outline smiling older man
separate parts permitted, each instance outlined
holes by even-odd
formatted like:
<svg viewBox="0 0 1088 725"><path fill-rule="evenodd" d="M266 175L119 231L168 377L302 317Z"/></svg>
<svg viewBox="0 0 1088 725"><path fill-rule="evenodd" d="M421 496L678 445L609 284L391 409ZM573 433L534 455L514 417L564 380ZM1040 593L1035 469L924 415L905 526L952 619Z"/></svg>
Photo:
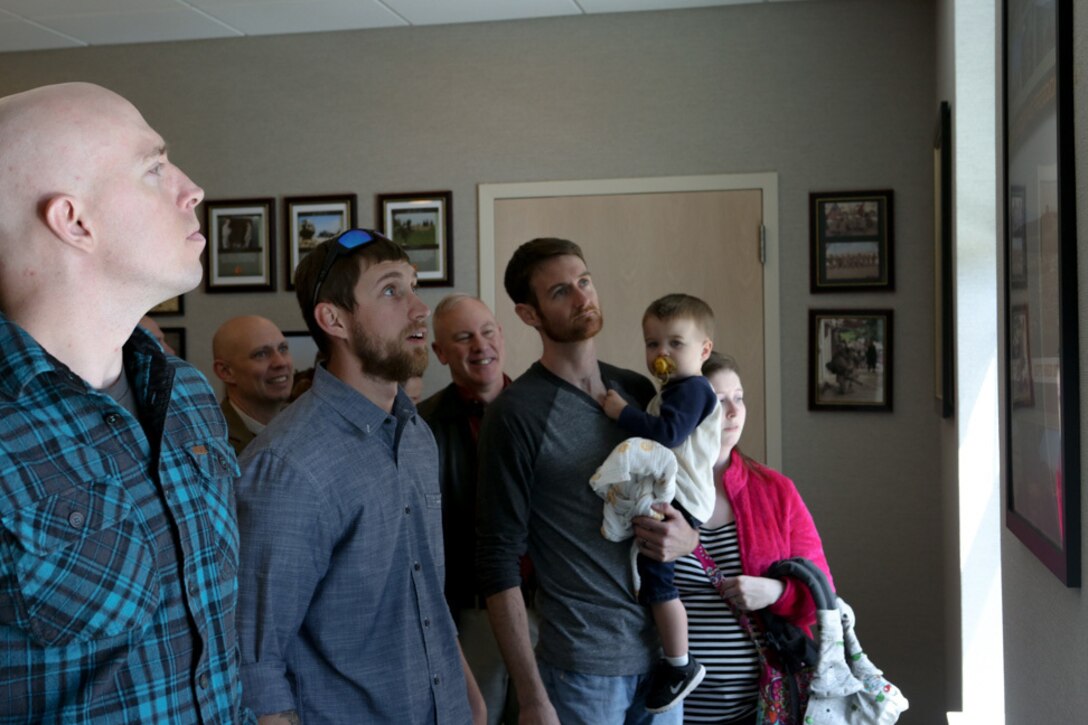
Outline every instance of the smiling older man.
<svg viewBox="0 0 1088 725"><path fill-rule="evenodd" d="M239 455L287 403L293 386L293 363L288 344L283 334L275 324L264 317L250 315L233 318L222 324L213 339L214 371L226 386L226 396L221 405L229 430L229 441Z"/></svg>

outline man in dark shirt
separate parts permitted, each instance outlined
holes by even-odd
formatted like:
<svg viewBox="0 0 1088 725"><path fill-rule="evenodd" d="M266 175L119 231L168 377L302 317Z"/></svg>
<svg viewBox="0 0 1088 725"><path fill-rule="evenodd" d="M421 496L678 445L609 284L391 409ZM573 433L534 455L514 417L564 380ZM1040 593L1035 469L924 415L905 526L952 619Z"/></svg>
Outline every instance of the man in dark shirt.
<svg viewBox="0 0 1088 725"><path fill-rule="evenodd" d="M167 159L165 143L127 100L97 85L74 83L40 88L0 99L0 394L0 722L159 723L239 723L253 718L241 705L234 617L238 547L232 486L237 467L221 413L206 380L191 366L163 353L148 332L134 329L144 311L199 284L202 274L201 253L205 243L194 211L204 192Z"/></svg>
<svg viewBox="0 0 1088 725"><path fill-rule="evenodd" d="M653 396L653 386L644 377L597 360L594 338L604 324L597 293L580 248L569 240L540 238L521 245L507 266L504 282L520 320L538 330L544 348L540 360L514 382L488 408L480 433L480 509L477 531L477 569L490 620L516 688L522 718L532 722L679 723L679 710L655 716L645 712L649 675L660 645L646 613L631 596L630 544L606 541L600 532L601 503L588 484L595 470L626 433L606 416L599 403L609 389L642 408ZM668 505L660 506L664 521L642 519L635 529L647 557L674 559L691 552L698 539L677 510ZM540 618L539 641L534 656L521 594L519 560L528 552L538 583L535 603Z"/></svg>
<svg viewBox="0 0 1088 725"><path fill-rule="evenodd" d="M456 624L464 653L482 692L492 724L517 721L516 702L509 684L509 677L489 624L477 584L475 570L475 531L477 463L477 440L485 406L495 399L510 381L504 372L504 342L502 329L489 308L481 301L464 293L455 293L442 299L434 310L432 321L434 336L432 347L440 363L449 367L452 381L447 387L419 404L419 412L434 433L439 453L439 471L443 501L443 535L446 553L446 574L445 595Z"/></svg>

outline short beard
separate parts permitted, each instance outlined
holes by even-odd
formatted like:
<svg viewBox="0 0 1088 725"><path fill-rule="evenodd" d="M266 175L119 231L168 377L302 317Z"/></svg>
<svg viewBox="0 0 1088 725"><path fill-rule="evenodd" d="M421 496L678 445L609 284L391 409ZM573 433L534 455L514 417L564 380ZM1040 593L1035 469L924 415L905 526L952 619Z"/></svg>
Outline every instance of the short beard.
<svg viewBox="0 0 1088 725"><path fill-rule="evenodd" d="M352 347L354 353L360 361L363 373L369 376L389 381L401 382L411 377L422 376L429 362L429 357L425 347L420 347L418 351L405 350L402 341L408 334L407 328L397 340L390 340L383 343L368 334L360 323L356 322L353 327L353 336Z"/></svg>
<svg viewBox="0 0 1088 725"><path fill-rule="evenodd" d="M574 343L584 341L592 338L599 334L603 326L603 317L597 307L598 316L591 318L584 318L569 322L561 328L553 324L548 319L541 315L541 331L552 341L558 343Z"/></svg>

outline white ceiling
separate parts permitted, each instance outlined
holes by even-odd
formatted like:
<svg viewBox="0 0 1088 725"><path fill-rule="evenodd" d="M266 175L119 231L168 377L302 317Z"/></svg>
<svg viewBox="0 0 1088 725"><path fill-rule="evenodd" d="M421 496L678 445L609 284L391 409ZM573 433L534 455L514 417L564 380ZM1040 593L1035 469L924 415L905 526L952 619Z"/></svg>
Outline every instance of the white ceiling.
<svg viewBox="0 0 1088 725"><path fill-rule="evenodd" d="M106 45L202 39L503 20L790 1L786 0L0 0L0 52L7 52Z"/></svg>

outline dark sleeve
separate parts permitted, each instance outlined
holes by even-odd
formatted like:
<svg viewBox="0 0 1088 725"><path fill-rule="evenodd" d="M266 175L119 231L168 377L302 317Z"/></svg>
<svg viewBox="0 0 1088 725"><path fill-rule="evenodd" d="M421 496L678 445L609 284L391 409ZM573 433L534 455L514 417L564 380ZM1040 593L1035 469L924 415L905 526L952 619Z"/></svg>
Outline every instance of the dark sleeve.
<svg viewBox="0 0 1088 725"><path fill-rule="evenodd" d="M537 416L528 414L527 409L548 404L537 399L531 406L517 405L506 392L487 406L479 436L479 460L476 565L480 593L485 597L519 586L521 582L520 558L527 550L534 459L542 432L533 422Z"/></svg>
<svg viewBox="0 0 1088 725"><path fill-rule="evenodd" d="M659 416L652 415L629 405L622 411L618 421L619 425L633 435L653 440L669 448L674 448L686 440L712 410L717 402L716 395L706 379L700 376L694 376L666 386L662 391L662 402Z"/></svg>

